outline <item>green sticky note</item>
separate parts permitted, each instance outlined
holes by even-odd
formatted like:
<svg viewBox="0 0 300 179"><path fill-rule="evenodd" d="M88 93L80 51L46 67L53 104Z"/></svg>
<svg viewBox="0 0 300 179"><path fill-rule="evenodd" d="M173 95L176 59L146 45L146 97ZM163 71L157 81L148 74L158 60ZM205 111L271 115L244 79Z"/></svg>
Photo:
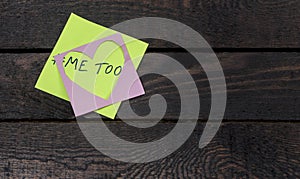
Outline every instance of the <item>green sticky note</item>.
<svg viewBox="0 0 300 179"><path fill-rule="evenodd" d="M113 30L91 22L72 13L69 18L58 40L45 65L39 77L35 86L36 88L68 101L69 98L58 70L55 64L54 56L58 54L80 46L105 37L118 33ZM109 97L117 79L116 75L113 75L111 69L106 70L105 68L98 66L93 63L93 66L89 66L88 63L81 65L83 59L90 60L83 54L75 52L72 52L65 56L64 65L67 76L72 77L77 69L83 70L90 69L79 79L83 79L92 74L88 73L97 73L99 77L93 89L87 88L85 90L92 92L96 95L105 99ZM121 49L109 40L98 47L96 54L94 58L100 59L100 63L109 63L116 69L117 66L122 66L124 62L123 55ZM148 44L144 42L124 34L121 34L133 63L134 67L137 69L148 46ZM95 112L113 119L117 112L121 102L119 102L100 109ZM77 81L82 87L91 86L90 84L84 84L90 81L88 80L81 80ZM118 73L118 69L113 72ZM105 84L104 86L99 84Z"/></svg>

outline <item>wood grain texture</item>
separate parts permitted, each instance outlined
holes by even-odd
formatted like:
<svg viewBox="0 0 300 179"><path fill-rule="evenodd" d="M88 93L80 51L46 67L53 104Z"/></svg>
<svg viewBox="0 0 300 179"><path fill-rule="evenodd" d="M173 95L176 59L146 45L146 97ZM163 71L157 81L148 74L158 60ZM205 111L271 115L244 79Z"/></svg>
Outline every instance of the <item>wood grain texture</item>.
<svg viewBox="0 0 300 179"><path fill-rule="evenodd" d="M300 53L218 53L219 60L223 68L227 84L227 106L224 118L231 120L299 120L300 116L299 105L300 107ZM1 104L0 119L4 120L15 119L13 120L34 119L70 119L74 118L71 107L69 103L53 96L40 91L34 88L35 83L49 54L26 54L1 54L0 60L5 67L1 69L0 75L1 87ZM180 111L180 97L176 85L186 85L190 82L184 82L175 85L165 77L157 75L147 75L142 77L142 80L146 91L146 95L130 100L131 105L136 113L140 115L144 115L148 113L149 109L148 105L149 97L155 94L160 94L164 96L168 104L167 112L163 119L176 119ZM184 66L192 76L197 86L201 104L201 108L199 119L207 119L210 108L210 89L205 72L191 55L184 53L165 53L184 65ZM198 94L187 87L182 97L193 98ZM180 71L176 71L173 75L182 75ZM147 65L145 69L152 68ZM217 76L215 80L219 80Z"/></svg>
<svg viewBox="0 0 300 179"><path fill-rule="evenodd" d="M0 61L2 65L0 72L0 124L0 178L139 178L300 178L300 53L292 52L300 48L300 0L282 0L278 1L268 0L225 0L221 1L207 0L169 0L163 1L105 0L29 1L15 1L1 0L0 5ZM136 164L126 163L111 159L98 151L87 141L76 123L69 103L33 88L35 83L49 54L61 32L71 12L97 23L109 27L117 23L134 18L149 16L168 18L184 23L200 33L214 49L218 51L217 55L223 68L227 85L227 105L223 123L214 139L203 149L198 149L198 143L210 110L210 87L205 72L192 56L186 53L179 47L169 42L151 39L143 39L150 43L150 51L161 52L179 61L191 75L196 83L198 91L192 90L187 87L190 82L175 84L163 76L151 74L141 77L147 94L129 101L133 109L140 116L149 113L148 101L152 94L160 94L166 99L168 106L166 114L160 124L147 129L140 129L129 126L118 119L114 121L105 118L107 127L120 138L134 142L154 141L169 133L173 128L180 112L180 97L192 99L199 93L201 108L198 124L190 138L175 152L164 159L144 164ZM185 87L184 95L178 93L177 85ZM139 71L158 67L156 62ZM286 52L263 52L264 50L275 51L274 47ZM184 72L176 71L171 76L182 76ZM121 152L123 148L114 148L113 152ZM252 52L242 54L243 48ZM170 32L170 28L166 30L163 34ZM224 53L228 50L234 53Z"/></svg>
<svg viewBox="0 0 300 179"><path fill-rule="evenodd" d="M82 0L78 1L71 0L65 1L14 1L4 0L0 2L1 24L0 37L0 48L31 48L53 48L54 45L70 13L73 12L90 20L108 27L120 22L134 18L149 16L154 16L173 19L183 23L191 27L197 31L215 48L273 48L300 47L300 17L299 13L300 1L294 0L283 0L279 1L267 0L263 1L257 0L252 1L244 0L226 0L222 1L204 0L176 0L178 1L168 0L163 2L159 1L142 1L130 0L122 1L118 0L86 1ZM164 43L151 43L151 47L166 47Z"/></svg>
<svg viewBox="0 0 300 179"><path fill-rule="evenodd" d="M300 178L300 137L300 128L299 123L290 124L286 123L226 123L222 125L214 139L203 149L198 148L198 142L201 135L204 123L198 124L194 132L187 142L175 152L166 158L156 161L144 164L133 164L121 162L111 159L98 151L90 145L82 134L76 123L1 123L0 128L0 152L0 172L1 178L110 178L230 178ZM112 122L106 124L116 135L120 135L119 129L127 128L124 124L119 122ZM173 125L166 123L161 123L156 126L155 132L163 131ZM127 131L124 135L133 142L139 135ZM120 150L116 148L116 153ZM142 136L151 136L147 134Z"/></svg>

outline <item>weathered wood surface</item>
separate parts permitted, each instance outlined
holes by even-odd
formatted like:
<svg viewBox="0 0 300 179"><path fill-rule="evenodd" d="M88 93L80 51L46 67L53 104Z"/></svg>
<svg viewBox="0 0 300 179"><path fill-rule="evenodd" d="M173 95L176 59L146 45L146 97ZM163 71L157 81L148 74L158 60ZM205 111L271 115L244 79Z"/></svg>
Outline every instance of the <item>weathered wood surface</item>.
<svg viewBox="0 0 300 179"><path fill-rule="evenodd" d="M217 53L225 74L227 85L227 106L224 118L232 120L300 120L300 114L299 108L300 104L300 53ZM69 103L53 96L40 91L34 88L35 83L49 54L1 54L0 60L4 66L1 70L0 74L1 88L1 106L0 117L2 120L9 119L15 120L30 119L70 119L74 117ZM150 75L142 77L147 94L131 101L132 106L138 114L145 114L149 113L148 102L149 97L154 94L162 94L168 102L168 109L164 119L176 119L180 110L180 99L178 91L175 85L169 81L166 77L154 75ZM195 80L200 98L201 104L201 111L199 119L207 119L210 108L210 90L206 75L199 64L194 60L192 56L184 53L165 53L182 63ZM196 96L195 93L185 89L184 97L192 98ZM178 71L173 74L180 75ZM183 81L180 85L186 85Z"/></svg>
<svg viewBox="0 0 300 179"><path fill-rule="evenodd" d="M70 13L73 12L95 22L109 27L117 23L134 18L149 16L155 16L173 19L188 25L200 33L214 48L285 48L287 47L300 48L300 17L299 13L300 1L296 0L282 1L265 0L267 1L229 0L220 1L206 0L197 1L187 0L178 1L168 0L163 2L159 1L138 1L134 0L122 1L117 0L87 1L82 0L78 1L70 0L62 2L60 1L15 1L3 0L0 2L1 24L0 37L0 49L7 48L19 49L46 48L53 48L54 45ZM155 43L151 43L151 47L165 47L165 44Z"/></svg>
<svg viewBox="0 0 300 179"><path fill-rule="evenodd" d="M224 123L211 143L203 149L198 148L198 142L201 135L204 123L199 124L192 135L186 143L174 153L166 158L153 162L142 164L130 164L113 160L99 152L90 145L82 134L76 123L45 123L21 122L17 123L1 123L0 128L0 153L0 178L114 178L118 177L135 178L251 178L299 178L300 176L300 132L300 123ZM106 124L116 135L120 135L122 129L127 128L121 122L117 123L111 122ZM159 134L163 133L173 125L166 123L161 123L156 126L155 131ZM132 141L136 141L139 136L154 136L146 134L139 135L126 132L121 135Z"/></svg>
<svg viewBox="0 0 300 179"><path fill-rule="evenodd" d="M262 1L234 0L216 1L212 0L146 1L127 0L53 1L14 1L2 0L0 4L1 23L0 36L0 61L2 65L0 73L1 104L0 109L0 178L273 178L300 178L300 106L300 54L296 52L300 47L300 0L283 0L279 1L267 0ZM212 142L202 150L197 148L199 139L210 109L210 88L205 73L192 57L186 53L174 53L184 51L173 44L159 40L145 39L150 45L150 51L163 53L175 58L184 65L196 82L201 102L201 111L199 117L199 123L189 140L179 149L167 158L144 164L133 164L116 161L102 154L87 142L76 123L69 103L33 88L45 62L71 12L107 27L129 19L147 16L155 16L173 19L188 25L201 34L216 51L225 74L228 91L227 107L222 125ZM163 121L151 130L135 130L132 134L122 122L106 122L111 131L125 139L132 141L139 141L146 136L147 140L153 140L168 133L174 125L179 112L180 99L176 87L163 76L148 75L142 78L147 95L131 100L132 108L139 114L148 114L148 98L153 94L162 94L168 102L168 109ZM195 95L187 89L187 98Z"/></svg>

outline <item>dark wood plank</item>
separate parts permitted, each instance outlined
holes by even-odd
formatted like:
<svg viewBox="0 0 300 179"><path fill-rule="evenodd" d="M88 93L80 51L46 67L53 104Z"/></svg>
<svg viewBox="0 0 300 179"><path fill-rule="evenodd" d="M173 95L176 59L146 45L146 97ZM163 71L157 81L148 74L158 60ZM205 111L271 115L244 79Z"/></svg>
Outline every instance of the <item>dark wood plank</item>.
<svg viewBox="0 0 300 179"><path fill-rule="evenodd" d="M238 48L242 47L247 48L260 48L289 47L300 48L300 18L299 14L300 2L296 0L286 1L264 1L232 0L219 1L207 0L198 1L184 0L173 1L173 0L163 1L137 1L133 0L123 1L116 0L88 1L78 1L70 0L62 2L58 1L11 1L5 0L0 2L1 24L0 37L0 48L52 48L54 45L70 13L73 12L95 22L109 27L115 24L129 19L147 16L154 16L168 18L179 21L188 25L202 34L213 47L220 48ZM165 47L165 44L158 43L156 44L151 43L152 47Z"/></svg>
<svg viewBox="0 0 300 179"><path fill-rule="evenodd" d="M104 155L92 147L84 137L76 123L4 123L2 122L0 126L0 141L1 149L0 172L1 178L19 178L24 177L33 178L125 178L201 178L300 178L300 137L300 123L226 123L222 125L214 139L203 149L199 149L197 144L201 135L204 123L199 124L192 135L184 145L175 152L166 158L156 161L144 164L134 164L126 163L114 160ZM119 122L106 124L116 135L120 135L120 130L127 127ZM159 131L163 131L173 125L168 123L161 123L156 126L155 132ZM128 132L121 134L127 136L128 140L137 138L136 132L132 133ZM141 136L152 136L148 134Z"/></svg>
<svg viewBox="0 0 300 179"><path fill-rule="evenodd" d="M224 118L232 120L300 120L300 114L299 108L300 104L300 53L219 53L218 55L223 68L227 84L227 106ZM73 119L72 109L69 103L53 96L40 91L34 88L35 83L49 54L1 54L0 59L3 65L0 73L1 89L1 107L0 116L1 120L10 119ZM148 101L150 96L154 94L160 94L164 96L168 104L168 108L164 119L174 119L178 117L180 109L180 97L176 86L169 80L166 77L154 75L142 76L142 80L146 90L146 95L131 100L131 104L134 110L141 115L149 113ZM182 63L194 79L198 88L201 104L201 112L199 118L206 120L208 116L210 108L210 90L206 75L201 67L191 55L183 53L165 53ZM182 97L193 98L197 95L188 88ZM182 75L177 70L173 75ZM151 67L146 66L145 70Z"/></svg>

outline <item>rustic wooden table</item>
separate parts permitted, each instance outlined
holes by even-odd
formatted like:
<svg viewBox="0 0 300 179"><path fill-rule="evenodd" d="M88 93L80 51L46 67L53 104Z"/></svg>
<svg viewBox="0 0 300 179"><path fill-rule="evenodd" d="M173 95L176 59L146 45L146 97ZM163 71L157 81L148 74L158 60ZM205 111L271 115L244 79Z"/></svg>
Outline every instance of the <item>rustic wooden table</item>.
<svg viewBox="0 0 300 179"><path fill-rule="evenodd" d="M1 86L0 137L0 178L139 178L300 178L300 30L300 1L294 0L277 1L269 0L228 0L218 1L208 0L192 1L188 0L144 1L129 0L125 1L114 0L90 1L14 1L2 0L0 4L1 22L0 57L2 65L0 75ZM146 16L155 16L173 19L189 25L200 33L210 43L217 55L224 70L228 89L227 107L222 125L212 142L205 149L197 149L197 143L210 110L210 90L204 71L197 71L200 67L191 56L182 49L167 42L145 39L151 45L147 52L160 52L175 58L187 67L196 81L201 100L201 113L197 127L188 141L178 150L166 158L146 164L133 164L116 161L100 153L89 144L78 127L69 103L35 89L34 84L68 17L71 12L108 27L124 20ZM173 125L178 114L177 108L180 102L176 89L166 78L158 76L149 76L143 79L147 95L130 101L132 105L139 114L147 112L147 102L151 94L160 93L164 94L168 102L168 111L158 128L163 130ZM120 120L107 122L111 130L117 132L126 127ZM128 139L137 137L126 134Z"/></svg>

